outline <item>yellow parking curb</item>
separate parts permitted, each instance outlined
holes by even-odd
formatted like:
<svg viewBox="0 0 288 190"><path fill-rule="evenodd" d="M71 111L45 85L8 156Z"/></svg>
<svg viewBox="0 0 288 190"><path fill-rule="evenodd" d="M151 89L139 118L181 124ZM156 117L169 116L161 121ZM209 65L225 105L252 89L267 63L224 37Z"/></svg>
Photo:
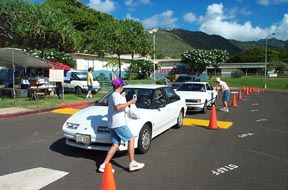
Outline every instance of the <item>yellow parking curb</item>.
<svg viewBox="0 0 288 190"><path fill-rule="evenodd" d="M63 108L59 109L56 109L52 111L53 113L66 114L72 115L73 114L79 111L81 109L69 108Z"/></svg>
<svg viewBox="0 0 288 190"><path fill-rule="evenodd" d="M193 119L188 118L184 118L183 123L183 125L188 126L193 126L208 127L209 125L209 120ZM217 124L219 128L224 129L229 129L233 124L233 122L219 121L217 121Z"/></svg>

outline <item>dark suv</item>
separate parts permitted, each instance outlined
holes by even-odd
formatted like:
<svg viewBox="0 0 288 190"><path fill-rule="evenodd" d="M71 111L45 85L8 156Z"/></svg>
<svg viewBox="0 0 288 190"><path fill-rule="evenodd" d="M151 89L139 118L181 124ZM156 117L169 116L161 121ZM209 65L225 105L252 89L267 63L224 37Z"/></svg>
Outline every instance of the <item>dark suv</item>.
<svg viewBox="0 0 288 190"><path fill-rule="evenodd" d="M173 83L172 81L172 87L173 89L177 89L182 83L187 82L200 82L200 78L198 76L194 75L179 75Z"/></svg>

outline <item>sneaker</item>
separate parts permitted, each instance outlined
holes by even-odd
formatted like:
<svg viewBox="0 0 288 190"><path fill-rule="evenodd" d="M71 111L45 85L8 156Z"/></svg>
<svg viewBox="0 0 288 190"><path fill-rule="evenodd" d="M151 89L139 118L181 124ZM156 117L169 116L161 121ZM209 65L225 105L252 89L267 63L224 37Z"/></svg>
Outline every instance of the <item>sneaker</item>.
<svg viewBox="0 0 288 190"><path fill-rule="evenodd" d="M226 108L224 107L218 110L222 111L226 111Z"/></svg>
<svg viewBox="0 0 288 190"><path fill-rule="evenodd" d="M139 163L135 161L131 161L133 162L130 162L129 167L129 171L134 171L142 169L145 165L144 163Z"/></svg>
<svg viewBox="0 0 288 190"><path fill-rule="evenodd" d="M228 108L224 108L226 107L222 108L221 107L220 111L227 112L229 112Z"/></svg>
<svg viewBox="0 0 288 190"><path fill-rule="evenodd" d="M98 169L99 172L104 173L105 169L105 163L103 163L103 165L102 163ZM114 173L114 169L112 167L112 173Z"/></svg>

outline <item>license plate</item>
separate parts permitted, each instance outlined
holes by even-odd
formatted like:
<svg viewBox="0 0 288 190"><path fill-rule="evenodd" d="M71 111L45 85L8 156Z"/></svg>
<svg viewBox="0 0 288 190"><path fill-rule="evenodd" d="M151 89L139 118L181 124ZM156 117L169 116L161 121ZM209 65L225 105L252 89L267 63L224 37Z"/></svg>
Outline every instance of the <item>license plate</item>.
<svg viewBox="0 0 288 190"><path fill-rule="evenodd" d="M83 143L89 145L87 144L91 144L91 136L89 135L80 134L76 134L76 142L79 143Z"/></svg>

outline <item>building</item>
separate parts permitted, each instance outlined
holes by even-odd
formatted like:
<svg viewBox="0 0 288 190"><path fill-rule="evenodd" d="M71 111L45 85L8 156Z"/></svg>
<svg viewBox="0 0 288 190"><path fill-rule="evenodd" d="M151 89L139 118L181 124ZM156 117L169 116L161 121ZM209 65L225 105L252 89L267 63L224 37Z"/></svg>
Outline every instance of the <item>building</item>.
<svg viewBox="0 0 288 190"><path fill-rule="evenodd" d="M76 60L77 70L86 70L90 67L93 67L95 72L96 71L104 73L108 77L112 77L108 75L114 72L117 73L119 69L118 66L118 60L116 55L113 55L101 58L101 57L94 55L82 53L76 53L70 55ZM252 62L250 63L224 63L220 64L219 68L216 69L216 73L219 76L231 76L231 72L237 69L242 70L245 76L253 76L264 75L265 69L265 62ZM155 64L159 66L155 73L159 77L156 78L162 78L169 73L173 73L173 69L177 74L189 73L189 70L181 63L181 59L171 59L168 58L164 59L155 59ZM131 62L131 55L121 55L121 74L123 71L122 78L125 72L129 67ZM206 78L210 74L214 75L215 71L214 67L207 67L206 72L203 72L201 79ZM142 57L138 55L135 55L134 60L141 59L147 59L147 57ZM149 59L153 62L154 60Z"/></svg>

